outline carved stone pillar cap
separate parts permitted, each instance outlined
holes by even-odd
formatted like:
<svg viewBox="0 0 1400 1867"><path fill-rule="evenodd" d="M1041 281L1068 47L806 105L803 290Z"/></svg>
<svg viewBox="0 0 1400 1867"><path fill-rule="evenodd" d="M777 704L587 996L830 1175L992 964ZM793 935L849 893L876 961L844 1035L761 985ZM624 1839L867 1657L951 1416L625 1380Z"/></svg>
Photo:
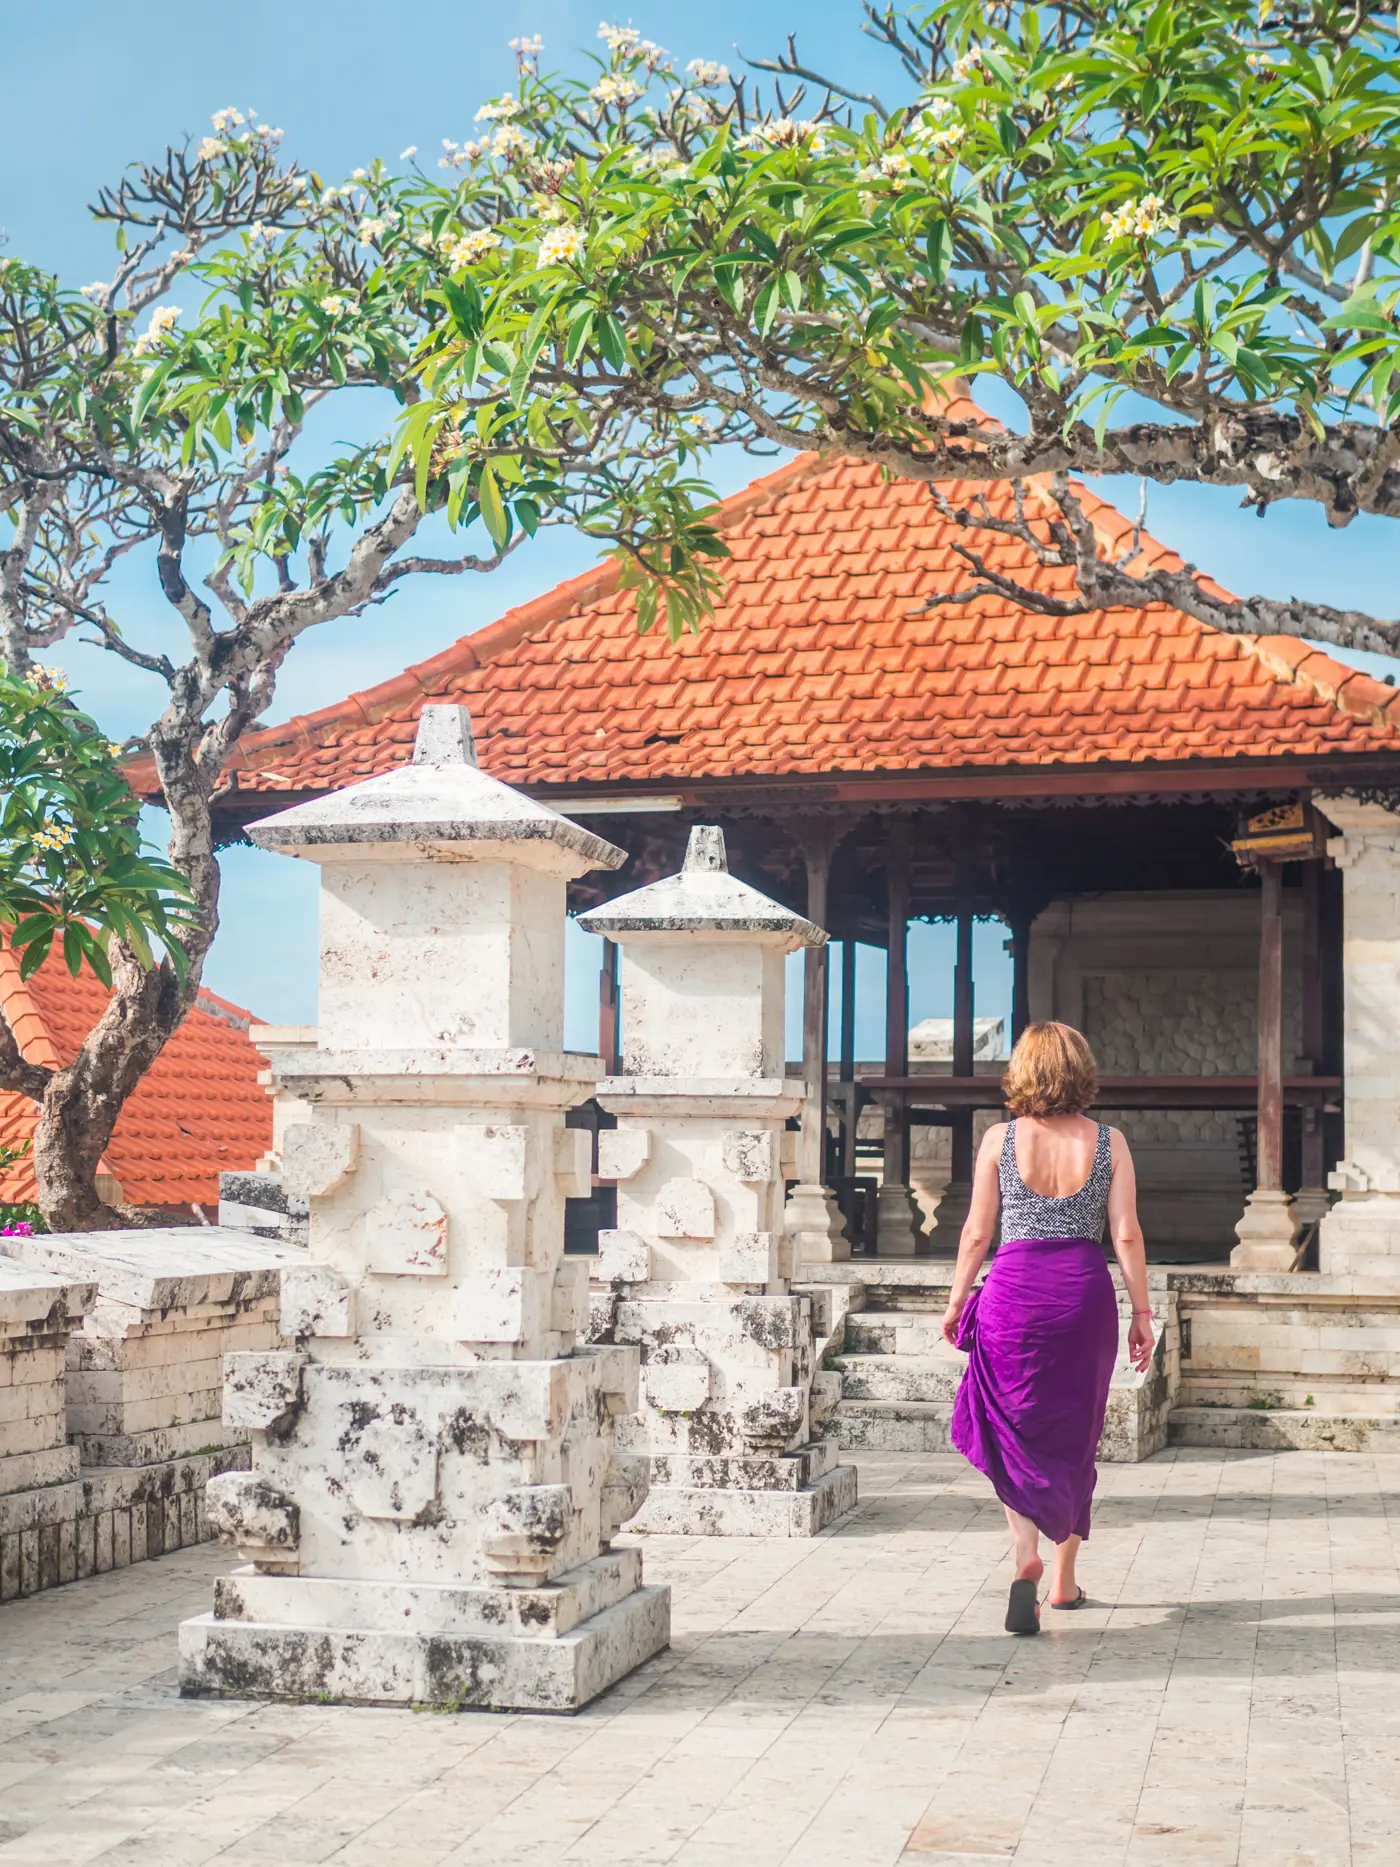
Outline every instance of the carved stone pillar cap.
<svg viewBox="0 0 1400 1867"><path fill-rule="evenodd" d="M595 868L620 868L626 852L485 772L478 767L469 711L458 704L424 704L410 761L325 796L290 808L249 826L249 836L259 846L315 861L360 860L506 860L575 877Z"/></svg>
<svg viewBox="0 0 1400 1867"><path fill-rule="evenodd" d="M825 944L827 932L729 873L723 831L718 825L693 826L681 872L604 904L579 917L581 926L626 944L629 939L695 935L780 946L786 951Z"/></svg>

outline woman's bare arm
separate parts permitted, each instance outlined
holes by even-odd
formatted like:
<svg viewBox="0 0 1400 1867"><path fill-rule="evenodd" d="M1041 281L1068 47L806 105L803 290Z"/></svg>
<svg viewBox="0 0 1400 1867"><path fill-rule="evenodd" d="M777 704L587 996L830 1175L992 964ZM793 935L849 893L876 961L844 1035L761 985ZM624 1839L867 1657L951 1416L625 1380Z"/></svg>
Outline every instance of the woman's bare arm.
<svg viewBox="0 0 1400 1867"><path fill-rule="evenodd" d="M998 1166L1008 1124L1000 1123L987 1130L980 1147L975 1167L968 1216L962 1231L948 1307L943 1324L944 1337L955 1345L957 1324L994 1236L998 1217L1000 1196Z"/></svg>
<svg viewBox="0 0 1400 1867"><path fill-rule="evenodd" d="M1134 1367L1144 1368L1150 1358L1153 1344L1151 1305L1148 1290L1144 1240L1138 1216L1135 1171L1128 1143L1120 1131L1111 1128L1111 1159L1113 1171L1108 1203L1110 1238L1134 1312L1129 1334L1129 1354Z"/></svg>

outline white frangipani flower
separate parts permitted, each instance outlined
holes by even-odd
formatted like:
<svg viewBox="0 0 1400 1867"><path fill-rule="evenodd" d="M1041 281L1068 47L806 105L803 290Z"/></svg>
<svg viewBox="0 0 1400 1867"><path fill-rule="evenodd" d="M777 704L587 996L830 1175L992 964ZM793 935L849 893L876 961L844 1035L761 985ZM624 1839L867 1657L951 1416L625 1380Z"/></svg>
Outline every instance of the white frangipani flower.
<svg viewBox="0 0 1400 1867"><path fill-rule="evenodd" d="M1179 217L1167 211L1164 199L1155 193L1149 193L1136 202L1129 201L1103 213L1101 219L1111 239L1146 238L1156 234L1175 232L1179 226Z"/></svg>
<svg viewBox="0 0 1400 1867"><path fill-rule="evenodd" d="M147 328L136 337L132 345L132 355L143 357L159 346L172 330L181 315L181 308L172 306L160 306L153 310Z"/></svg>
<svg viewBox="0 0 1400 1867"><path fill-rule="evenodd" d="M625 27L601 21L597 35L614 54L627 54L637 48L641 40L640 31L630 26Z"/></svg>
<svg viewBox="0 0 1400 1867"><path fill-rule="evenodd" d="M579 260L583 256L585 245L584 233L577 225L566 224L551 229L541 240L538 252L540 266L549 266Z"/></svg>
<svg viewBox="0 0 1400 1867"><path fill-rule="evenodd" d="M644 94L644 87L632 78L609 73L604 75L590 91L590 95L601 104L624 109Z"/></svg>
<svg viewBox="0 0 1400 1867"><path fill-rule="evenodd" d="M477 262L503 243L500 234L491 229L476 229L464 233L443 235L438 247L452 271Z"/></svg>

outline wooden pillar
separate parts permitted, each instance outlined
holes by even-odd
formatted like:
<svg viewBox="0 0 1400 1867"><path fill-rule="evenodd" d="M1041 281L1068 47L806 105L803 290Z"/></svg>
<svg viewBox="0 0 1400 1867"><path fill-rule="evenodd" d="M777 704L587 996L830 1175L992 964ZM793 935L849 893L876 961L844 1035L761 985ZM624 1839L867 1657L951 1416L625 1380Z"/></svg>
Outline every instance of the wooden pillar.
<svg viewBox="0 0 1400 1867"><path fill-rule="evenodd" d="M855 1074L856 959L856 941L847 937L842 943L842 998L841 1007L839 1081L853 1082Z"/></svg>
<svg viewBox="0 0 1400 1867"><path fill-rule="evenodd" d="M825 1141L828 1009L828 945L806 947L804 954L803 1040L803 1069L805 1097L797 1164L799 1184L820 1186L825 1178ZM806 917L820 928L826 926L831 860L834 840L829 828L802 839L807 888Z"/></svg>
<svg viewBox="0 0 1400 1867"><path fill-rule="evenodd" d="M1282 1189L1283 1104L1282 1095L1282 998L1283 964L1281 866L1274 861L1260 861L1261 909L1258 1001L1258 1095L1257 1190L1278 1191Z"/></svg>
<svg viewBox="0 0 1400 1867"><path fill-rule="evenodd" d="M973 967L973 914L965 901L960 901L957 906L954 981L954 1022L952 1052L952 1073L956 1078L973 1076L975 997ZM951 1183L959 1187L970 1184L973 1167L973 1113L970 1109L957 1111L953 1118L951 1133Z"/></svg>
<svg viewBox="0 0 1400 1867"><path fill-rule="evenodd" d="M1233 1269L1287 1272L1294 1267L1297 1223L1291 1200L1282 1188L1282 998L1283 964L1281 867L1278 862L1262 856L1257 863L1261 881L1258 1001L1258 1045L1256 1185L1235 1228L1238 1243L1230 1255Z"/></svg>
<svg viewBox="0 0 1400 1867"><path fill-rule="evenodd" d="M1303 864L1303 891L1304 923L1302 993L1302 1049L1304 1070L1315 1075L1326 1074L1325 985L1323 954L1323 864L1317 858ZM1303 1110L1301 1184L1294 1210L1305 1225L1321 1217L1327 1208L1324 1116L1321 1109L1311 1105Z"/></svg>
<svg viewBox="0 0 1400 1867"><path fill-rule="evenodd" d="M858 1119L855 1086L856 942L850 936L842 941L841 1003L839 1081L846 1086L841 1168L843 1176L850 1178L856 1172L856 1128Z"/></svg>
<svg viewBox="0 0 1400 1867"><path fill-rule="evenodd" d="M905 1078L908 1073L908 1033L909 1009L907 958L907 934L910 896L909 875L909 828L905 819L895 817L890 822L887 847L888 920L884 1075ZM887 1184L907 1185L908 1159L908 1125L903 1116L903 1104L890 1102L886 1109L884 1152L884 1178Z"/></svg>
<svg viewBox="0 0 1400 1867"><path fill-rule="evenodd" d="M599 983L599 1029L598 1050L607 1075L620 1074L620 1022L617 943L604 937Z"/></svg>
<svg viewBox="0 0 1400 1867"><path fill-rule="evenodd" d="M885 1075L900 1078L908 1076L908 1015L907 936L910 902L910 854L908 822L895 816L889 824L886 860L888 898ZM920 1219L909 1189L909 1128L906 1096L894 1092L886 1096L882 1181L876 1205L876 1239L878 1255L905 1258L917 1255L927 1246Z"/></svg>
<svg viewBox="0 0 1400 1867"><path fill-rule="evenodd" d="M1012 1044L1018 1041L1030 1022L1029 993L1029 941L1032 916L1028 910L1016 907L1007 914L1009 937L1006 944L1013 962L1011 1033Z"/></svg>

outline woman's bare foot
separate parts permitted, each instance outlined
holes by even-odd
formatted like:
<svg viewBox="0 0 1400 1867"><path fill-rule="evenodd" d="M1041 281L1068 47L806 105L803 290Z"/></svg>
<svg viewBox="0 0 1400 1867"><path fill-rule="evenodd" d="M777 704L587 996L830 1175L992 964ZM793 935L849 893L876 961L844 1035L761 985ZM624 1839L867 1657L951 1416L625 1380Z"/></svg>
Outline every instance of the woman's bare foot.
<svg viewBox="0 0 1400 1867"><path fill-rule="evenodd" d="M1016 1572L1016 1578L1030 1580L1038 1584L1042 1579L1044 1571L1044 1563L1038 1554L1034 1554L1019 1563Z"/></svg>

